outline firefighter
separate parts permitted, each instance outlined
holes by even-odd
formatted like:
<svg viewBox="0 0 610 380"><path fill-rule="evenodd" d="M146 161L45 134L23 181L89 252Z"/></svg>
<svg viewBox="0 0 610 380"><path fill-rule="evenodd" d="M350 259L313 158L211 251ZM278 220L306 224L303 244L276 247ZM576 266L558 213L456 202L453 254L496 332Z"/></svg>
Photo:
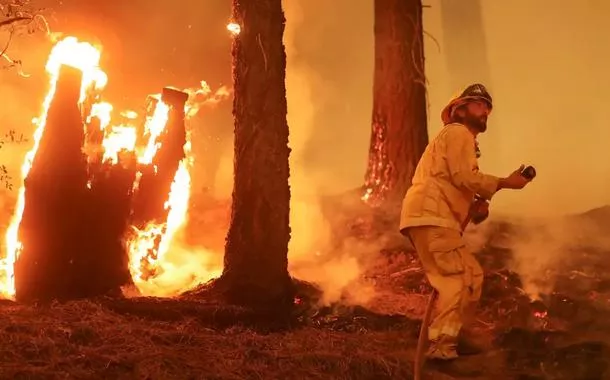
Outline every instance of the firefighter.
<svg viewBox="0 0 610 380"><path fill-rule="evenodd" d="M438 293L438 299L435 305L428 331L430 343L426 356L430 359L452 360L458 357L458 348L469 346L471 352L480 350L462 329L471 319L481 294L483 278L483 270L471 251L467 248L462 236L464 229L474 212L479 220L486 217L488 202L496 192L502 189L523 189L530 181L520 174L523 166L506 177L499 177L479 172L477 160L478 154L477 135L487 130L487 119L493 107L492 98L485 87L479 83L467 87L442 110L441 117L444 126L437 136L428 144L418 164L409 189L403 201L400 226L401 232L411 240L430 283Z"/></svg>

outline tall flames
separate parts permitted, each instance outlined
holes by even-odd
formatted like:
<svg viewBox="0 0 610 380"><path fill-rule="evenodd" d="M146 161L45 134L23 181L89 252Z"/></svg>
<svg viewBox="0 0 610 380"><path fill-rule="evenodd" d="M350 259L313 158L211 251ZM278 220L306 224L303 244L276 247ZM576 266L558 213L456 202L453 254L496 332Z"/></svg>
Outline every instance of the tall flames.
<svg viewBox="0 0 610 380"><path fill-rule="evenodd" d="M21 181L15 210L5 236L5 256L0 262L0 294L8 299L15 296L14 264L23 246L17 237L25 205L25 189L23 181L29 173L45 127L48 109L55 93L60 67L65 65L80 69L83 74L81 89L80 105L82 110L88 110L87 118L97 116L103 138L101 146L104 162L118 166L121 152L134 152L138 163L145 165L151 165L159 147L158 137L167 126L169 107L157 96L152 96L157 100L154 112L144 121L144 138L148 140L141 146L137 146L138 132L136 125L131 123L137 116L131 110L122 113L129 120L114 124L112 118L113 106L108 102L95 101L87 107L86 103L88 91L99 91L105 87L108 79L105 73L99 67L101 52L97 47L73 37L67 37L58 42L52 50L46 65L46 70L50 77L50 88L43 104L41 116L34 120L36 128L33 138L33 147L26 155L21 170ZM167 292L150 286L150 282L163 273L164 267L170 267L171 263L164 262L187 218L190 193L192 159L190 153L190 139L187 133L187 142L185 146L186 157L180 162L164 206L168 213L167 219L160 223L150 223L140 231L134 227L126 236L126 246L129 256L129 265L134 283L143 294L162 295ZM137 188L142 174L137 172L133 187ZM186 114L192 105L187 104Z"/></svg>

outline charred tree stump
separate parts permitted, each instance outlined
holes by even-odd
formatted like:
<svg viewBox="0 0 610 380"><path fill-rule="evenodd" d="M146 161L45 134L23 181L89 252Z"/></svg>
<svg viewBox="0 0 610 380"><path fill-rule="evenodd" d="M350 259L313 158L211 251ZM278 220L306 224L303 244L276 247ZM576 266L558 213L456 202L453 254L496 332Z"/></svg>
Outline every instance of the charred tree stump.
<svg viewBox="0 0 610 380"><path fill-rule="evenodd" d="M233 73L235 93L233 107L235 121L234 162L234 185L232 201L232 214L226 245L223 274L216 284L230 302L255 307L275 307L292 304L294 291L287 268L288 243L290 238L289 215L290 190L288 181L289 175L289 156L285 73L286 59L283 38L285 20L280 0L233 0L233 20L243 26L233 43Z"/></svg>
<svg viewBox="0 0 610 380"><path fill-rule="evenodd" d="M88 226L83 224L83 211L86 207L87 194L87 168L86 159L82 151L85 136L81 112L78 105L82 75L81 71L64 65L60 70L54 97L49 107L44 131L30 171L24 181L25 191L25 206L19 230L19 238L22 244L22 250L15 264L15 277L16 297L17 301L26 301L76 298L87 295L83 287L88 285L80 280L88 274L88 260L85 248L89 233Z"/></svg>
<svg viewBox="0 0 610 380"><path fill-rule="evenodd" d="M119 164L104 163L92 181L90 195L88 202L90 211L86 223L94 233L89 236L88 247L91 258L91 263L97 270L89 274L90 282L89 293L94 294L100 294L119 289L123 286L133 284L129 268L128 254L123 240L129 227L133 185L136 175L136 159L134 151L119 155Z"/></svg>
<svg viewBox="0 0 610 380"><path fill-rule="evenodd" d="M142 175L140 179L134 201L133 222L138 228L142 228L151 222L162 223L167 219L168 211L165 206L175 176L181 160L185 158L184 147L186 143L185 115L184 108L189 94L170 88L164 88L161 100L169 106L169 113L166 127L158 138L160 145L153 159L152 165L148 165L140 170Z"/></svg>
<svg viewBox="0 0 610 380"><path fill-rule="evenodd" d="M422 0L375 0L375 63L372 126L368 166L365 178L365 193L364 198L369 204L390 210L396 219L400 209L399 205L409 186L417 164L428 142L426 107L426 92L424 70L422 15Z"/></svg>
<svg viewBox="0 0 610 380"><path fill-rule="evenodd" d="M75 299L101 295L116 291L131 281L128 265L128 259L122 240L127 228L131 204L130 199L135 173L135 157L122 158L123 165L99 165L91 174L83 147L88 143L101 145L101 135L92 133L86 137L82 114L78 103L81 89L82 72L74 68L61 67L54 96L47 113L46 124L30 171L24 182L25 190L25 206L19 230L19 238L23 246L15 265L15 277L16 299L21 302ZM96 160L101 162L101 153L97 152ZM96 130L95 125L89 125L90 129Z"/></svg>

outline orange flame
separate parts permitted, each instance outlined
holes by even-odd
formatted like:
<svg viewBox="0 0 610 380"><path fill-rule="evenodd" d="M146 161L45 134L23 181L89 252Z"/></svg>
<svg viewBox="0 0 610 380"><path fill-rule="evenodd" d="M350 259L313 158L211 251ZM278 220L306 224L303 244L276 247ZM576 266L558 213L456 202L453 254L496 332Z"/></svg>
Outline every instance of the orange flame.
<svg viewBox="0 0 610 380"><path fill-rule="evenodd" d="M119 152L123 150L134 151L136 147L137 135L135 127L123 125L115 126L106 129L106 134L102 143L103 149L104 147L103 161L117 164Z"/></svg>
<svg viewBox="0 0 610 380"><path fill-rule="evenodd" d="M142 294L150 296L173 296L183 291L220 275L222 269L216 268L209 270L209 253L202 249L185 248L181 242L181 235L187 219L191 185L190 169L193 163L190 153L191 148L190 137L187 136L187 142L184 148L187 157L181 161L173 181L168 199L165 204L165 209L169 210L167 219L165 223L157 224L151 223L141 230L136 230L135 235L128 243L130 269L135 285ZM144 273L143 268L154 274L149 277ZM156 250L155 242L159 243Z"/></svg>
<svg viewBox="0 0 610 380"><path fill-rule="evenodd" d="M239 24L232 22L227 25L227 30L234 36L235 36L239 35L241 31L241 27Z"/></svg>
<svg viewBox="0 0 610 380"><path fill-rule="evenodd" d="M157 140L158 137L165 128L169 117L169 106L160 100L159 100L156 106L152 117L146 123L144 132L150 136L148 143L143 154L138 156L138 162L142 164L151 164L160 144Z"/></svg>
<svg viewBox="0 0 610 380"><path fill-rule="evenodd" d="M136 230L136 235L128 244L130 263L130 269L134 282L140 291L146 292L146 284L147 280L146 276L143 272L143 266L155 273L159 270L162 270L164 257L169 250L173 239L177 231L183 226L187 212L190 193L190 176L187 166L186 159L181 161L173 181L168 199L164 204L164 208L169 211L167 221L160 224L151 223L141 230ZM157 241L160 241L157 249L155 246Z"/></svg>
<svg viewBox="0 0 610 380"><path fill-rule="evenodd" d="M129 256L129 264L134 282L140 291L146 295L170 295L219 275L219 270L207 272L203 269L209 256L200 250L184 249L180 240L180 234L187 219L190 194L192 157L190 153L190 136L188 133L185 148L186 158L181 161L175 175L168 198L164 206L168 213L167 221L160 224L151 224L136 233L126 244ZM15 296L14 264L23 246L17 237L25 204L25 191L23 180L27 177L38 148L45 126L48 109L54 96L60 67L66 65L80 69L83 73L80 101L81 105L92 88L98 91L104 88L108 79L105 73L99 68L100 50L91 44L79 41L74 37L66 37L55 45L48 59L46 69L50 76L50 88L44 102L41 116L33 120L37 125L32 149L27 153L21 171L21 182L15 211L5 236L6 244L5 256L0 262L0 295L11 299ZM99 129L105 133L102 142L103 160L112 164L117 164L119 152L125 150L137 152L136 156L139 165L151 165L160 144L158 138L167 126L169 106L161 101L159 95L152 95L156 102L153 113L146 119L143 132L148 138L146 146L138 147L137 128L130 124L136 120L138 115L132 111L122 111L121 116L127 120L117 125L112 124L112 104L104 102L93 103L87 119L97 117L100 121ZM187 90L191 96L185 108L188 117L195 113L202 104L213 104L228 97L229 91L223 87L213 95L206 83L202 81L199 90ZM132 188L136 191L142 174L138 172ZM142 268L153 271L153 275L148 277L143 273Z"/></svg>

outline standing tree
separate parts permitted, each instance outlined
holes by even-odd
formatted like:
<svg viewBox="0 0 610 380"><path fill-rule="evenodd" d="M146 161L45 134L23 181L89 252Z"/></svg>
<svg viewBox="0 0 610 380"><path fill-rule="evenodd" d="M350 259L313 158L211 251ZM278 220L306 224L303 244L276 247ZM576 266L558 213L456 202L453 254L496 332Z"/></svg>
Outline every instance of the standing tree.
<svg viewBox="0 0 610 380"><path fill-rule="evenodd" d="M392 217L397 217L400 209L395 205L401 201L411 183L411 179L418 161L428 142L423 40L422 15L422 0L375 0L374 10L375 60L372 129L367 172L365 178L365 193L363 199L372 205L389 207Z"/></svg>
<svg viewBox="0 0 610 380"><path fill-rule="evenodd" d="M233 60L234 95L233 112L235 124L234 157L234 184L231 220L227 238L223 273L217 283L231 302L251 306L274 306L292 303L294 290L287 268L288 243L290 238L289 215L290 190L288 181L289 175L289 155L285 74L286 60L283 38L285 20L280 0L233 0L233 21L240 26L238 30L234 29L235 37L232 50Z"/></svg>

